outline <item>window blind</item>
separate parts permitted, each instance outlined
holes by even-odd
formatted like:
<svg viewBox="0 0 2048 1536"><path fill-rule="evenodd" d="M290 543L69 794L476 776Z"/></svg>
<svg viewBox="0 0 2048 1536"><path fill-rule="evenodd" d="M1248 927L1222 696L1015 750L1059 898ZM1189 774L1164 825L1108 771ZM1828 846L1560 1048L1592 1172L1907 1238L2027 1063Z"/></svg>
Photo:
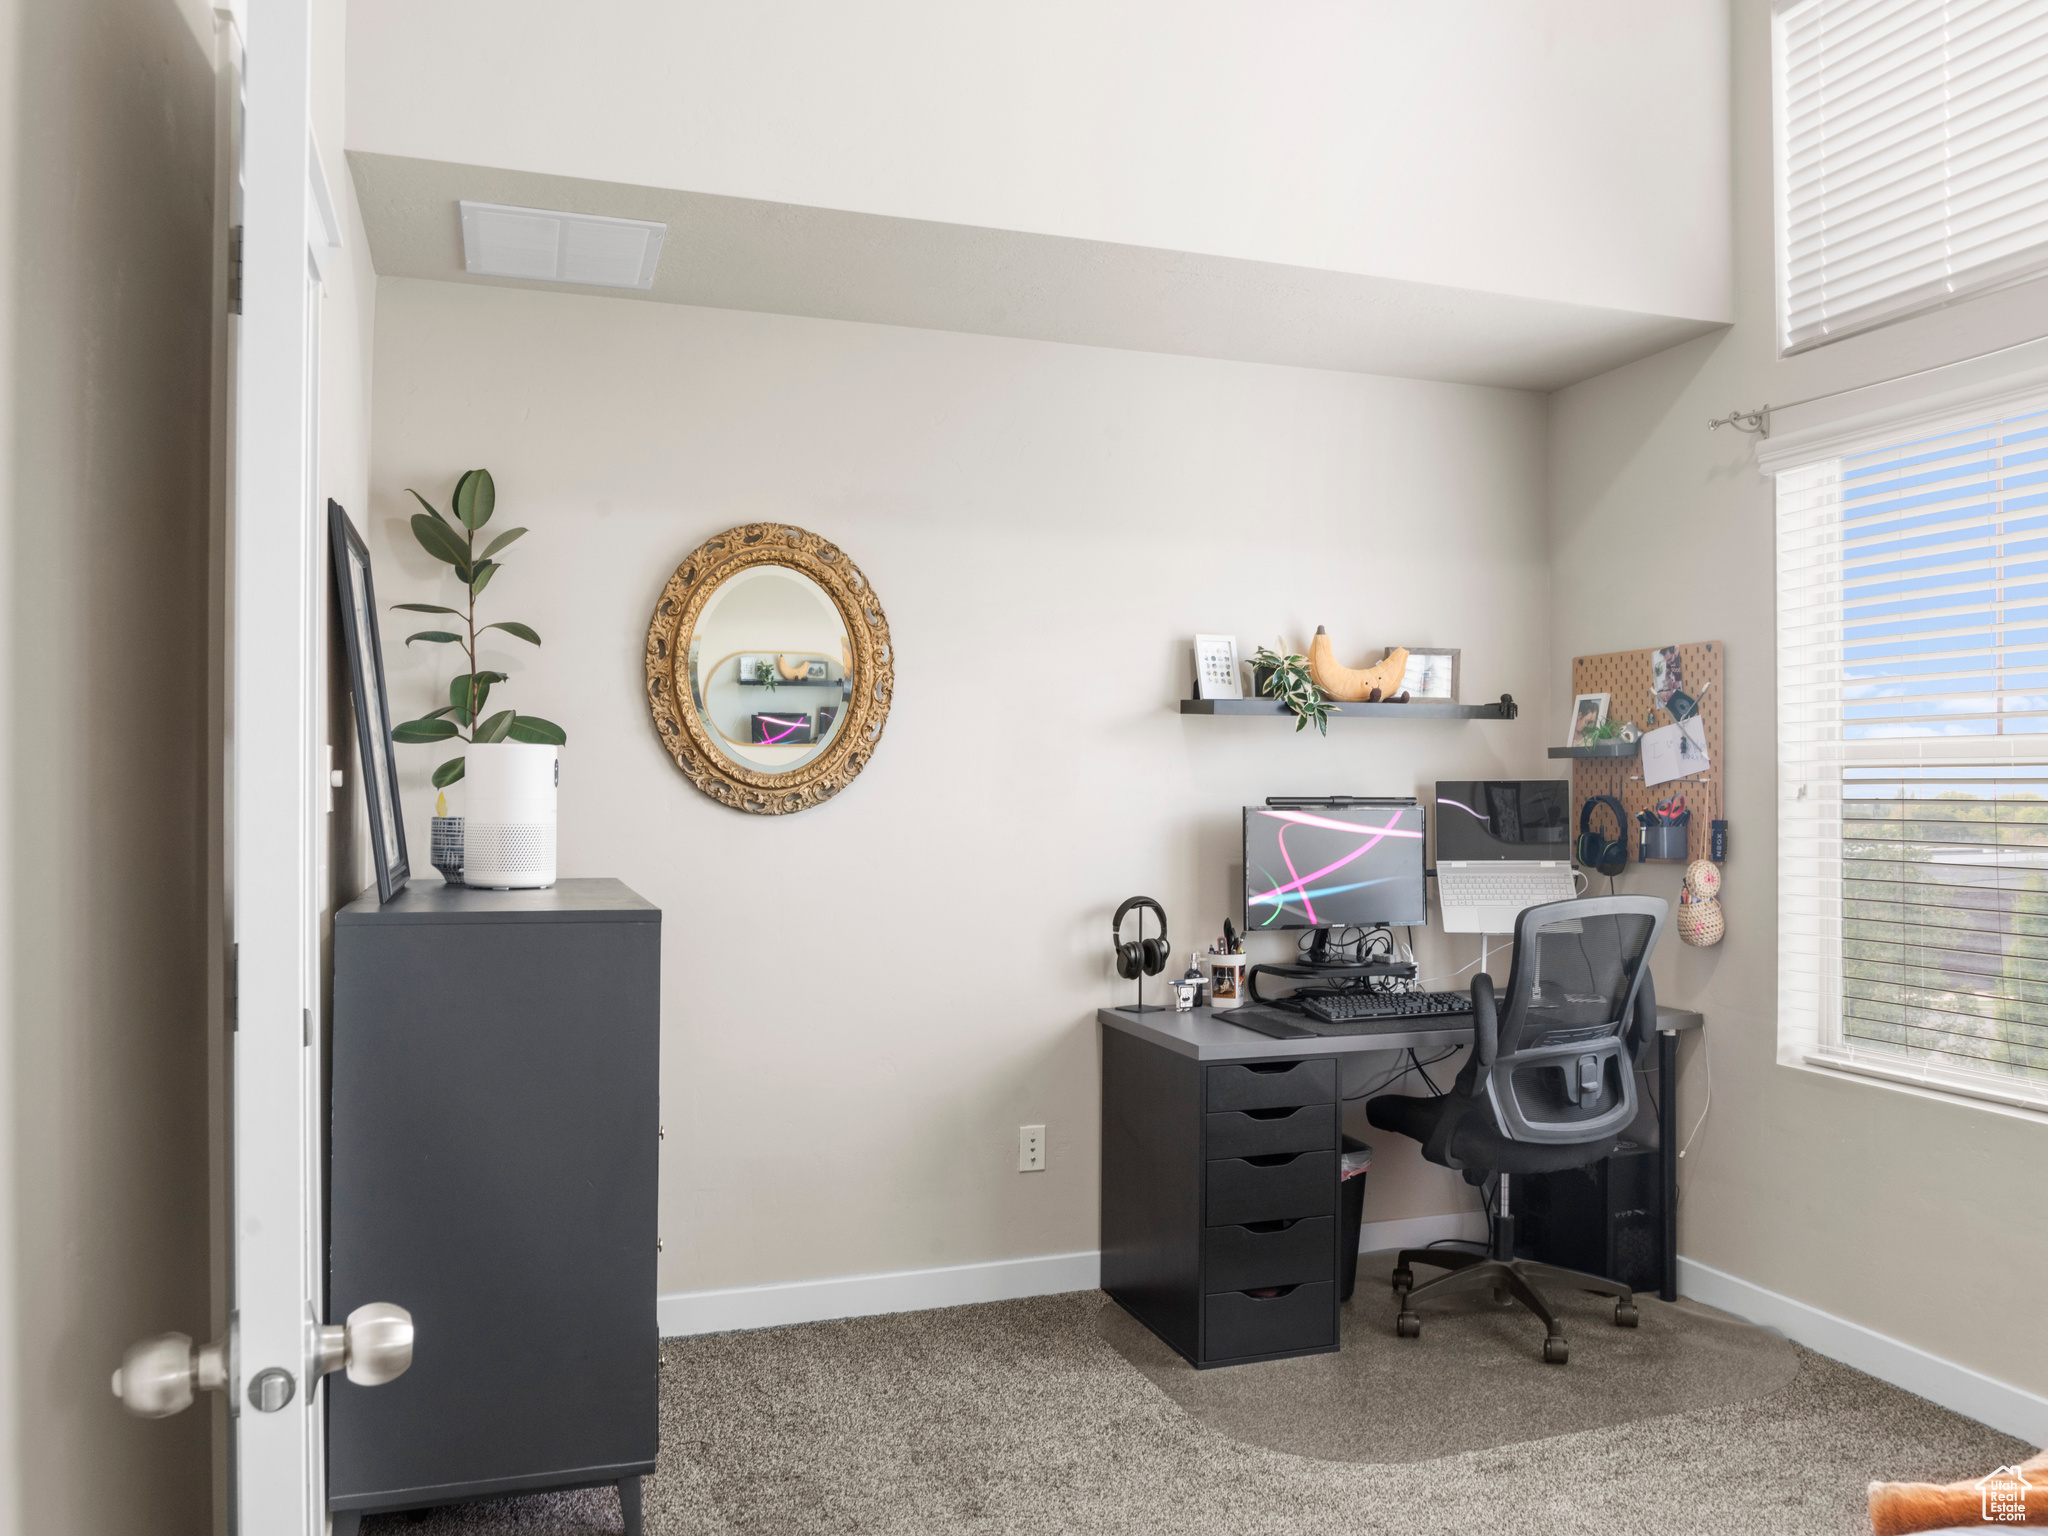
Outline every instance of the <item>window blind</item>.
<svg viewBox="0 0 2048 1536"><path fill-rule="evenodd" d="M1775 23L1782 348L1791 353L2048 269L2048 0L1800 0L1779 10Z"/></svg>
<svg viewBox="0 0 2048 1536"><path fill-rule="evenodd" d="M2048 400L2011 413L1778 475L1781 1037L1794 1053L2016 1102L2048 1106Z"/></svg>

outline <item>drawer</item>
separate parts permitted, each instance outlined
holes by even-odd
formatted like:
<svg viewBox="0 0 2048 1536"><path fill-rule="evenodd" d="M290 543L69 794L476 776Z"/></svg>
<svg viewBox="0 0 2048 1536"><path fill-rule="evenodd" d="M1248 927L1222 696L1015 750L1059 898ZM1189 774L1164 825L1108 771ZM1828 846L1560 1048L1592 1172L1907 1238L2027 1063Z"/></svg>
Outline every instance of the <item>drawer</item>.
<svg viewBox="0 0 2048 1536"><path fill-rule="evenodd" d="M1331 1150L1265 1158L1212 1160L1207 1163L1205 1226L1222 1226L1334 1214L1337 1196L1337 1154Z"/></svg>
<svg viewBox="0 0 2048 1536"><path fill-rule="evenodd" d="M1337 1343L1337 1324L1333 1281L1300 1284L1279 1296L1260 1298L1237 1291L1207 1296L1202 1360L1209 1363L1240 1357L1331 1347Z"/></svg>
<svg viewBox="0 0 2048 1536"><path fill-rule="evenodd" d="M1327 1057L1307 1061L1216 1065L1207 1069L1207 1109L1212 1112L1284 1107L1336 1102L1336 1061Z"/></svg>
<svg viewBox="0 0 2048 1536"><path fill-rule="evenodd" d="M1211 1227L1204 1234L1203 1290L1211 1293L1290 1285L1329 1279L1334 1273L1335 1220L1330 1217L1311 1217L1292 1221Z"/></svg>
<svg viewBox="0 0 2048 1536"><path fill-rule="evenodd" d="M1338 1147L1338 1116L1335 1102L1280 1109L1223 1112L1208 1114L1205 1156L1211 1159L1243 1157L1331 1149Z"/></svg>

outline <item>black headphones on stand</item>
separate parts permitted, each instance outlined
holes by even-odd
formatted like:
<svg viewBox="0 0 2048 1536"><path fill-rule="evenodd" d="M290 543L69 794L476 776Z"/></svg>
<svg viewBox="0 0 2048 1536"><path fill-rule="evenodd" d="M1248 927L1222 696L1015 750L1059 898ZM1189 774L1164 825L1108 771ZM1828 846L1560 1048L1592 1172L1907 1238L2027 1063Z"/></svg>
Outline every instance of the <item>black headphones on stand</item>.
<svg viewBox="0 0 2048 1536"><path fill-rule="evenodd" d="M1138 896L1127 899L1117 909L1113 919L1113 938L1116 967L1119 977L1136 980L1142 976L1158 975L1167 967L1171 952L1167 936L1167 919L1163 907L1153 898ZM1131 911L1146 907L1158 916L1161 930L1159 937L1127 942L1121 940L1121 923ZM1139 929L1142 934L1142 916Z"/></svg>
<svg viewBox="0 0 2048 1536"><path fill-rule="evenodd" d="M1603 876L1614 877L1625 871L1628 860L1628 820L1620 800L1611 794L1588 797L1582 808L1579 836L1575 846L1575 855L1582 868ZM1616 822L1616 836L1611 840L1591 830L1591 820L1596 807L1604 804L1611 809Z"/></svg>

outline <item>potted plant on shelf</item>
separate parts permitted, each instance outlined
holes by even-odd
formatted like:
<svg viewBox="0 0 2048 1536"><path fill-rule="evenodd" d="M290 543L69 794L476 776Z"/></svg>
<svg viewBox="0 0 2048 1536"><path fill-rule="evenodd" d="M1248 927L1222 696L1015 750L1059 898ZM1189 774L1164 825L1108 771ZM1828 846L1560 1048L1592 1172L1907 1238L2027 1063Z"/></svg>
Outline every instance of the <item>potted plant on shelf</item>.
<svg viewBox="0 0 2048 1536"><path fill-rule="evenodd" d="M1311 677L1307 657L1292 652L1276 653L1262 645L1252 657L1255 685L1259 694L1275 698L1297 717L1297 733L1313 722L1321 734L1327 736L1327 717L1334 712L1340 712L1323 694Z"/></svg>
<svg viewBox="0 0 2048 1536"><path fill-rule="evenodd" d="M563 729L549 720L507 709L484 715L493 685L508 681L508 674L477 668L478 636L494 628L538 647L542 638L528 625L507 619L477 626L477 602L503 563L498 554L528 531L522 527L503 530L478 551L477 535L490 522L495 506L495 485L487 469L473 469L460 476L451 499L452 522L415 490L408 489L425 511L411 516L412 531L425 552L448 565L465 587L466 607L459 609L430 603L399 603L395 609L454 617L464 623L463 632L436 629L413 633L405 643L457 644L467 663L467 670L450 681L447 705L392 729L394 742L429 743L459 739L473 746L507 742L561 745L567 740ZM459 754L439 764L431 777L439 789L464 777L466 758Z"/></svg>

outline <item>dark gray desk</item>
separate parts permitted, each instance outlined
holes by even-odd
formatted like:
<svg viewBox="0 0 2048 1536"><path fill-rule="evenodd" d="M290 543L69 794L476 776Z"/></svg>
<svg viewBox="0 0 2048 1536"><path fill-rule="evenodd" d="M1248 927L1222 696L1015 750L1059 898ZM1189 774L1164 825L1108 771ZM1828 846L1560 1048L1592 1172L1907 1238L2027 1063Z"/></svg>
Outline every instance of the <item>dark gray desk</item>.
<svg viewBox="0 0 2048 1536"><path fill-rule="evenodd" d="M1473 1033L1467 1017L1417 1019L1413 1030L1360 1036L1276 1040L1233 1022L1230 1011L1129 1013L1107 1008L1097 1011L1103 1035L1101 1240L1103 1289L1198 1368L1329 1352L1337 1348L1337 1197L1342 1103L1335 1058L1369 1052L1469 1045ZM1675 1301L1676 1038L1705 1022L1697 1011L1658 1008L1659 1150L1664 1196L1663 1299Z"/></svg>

